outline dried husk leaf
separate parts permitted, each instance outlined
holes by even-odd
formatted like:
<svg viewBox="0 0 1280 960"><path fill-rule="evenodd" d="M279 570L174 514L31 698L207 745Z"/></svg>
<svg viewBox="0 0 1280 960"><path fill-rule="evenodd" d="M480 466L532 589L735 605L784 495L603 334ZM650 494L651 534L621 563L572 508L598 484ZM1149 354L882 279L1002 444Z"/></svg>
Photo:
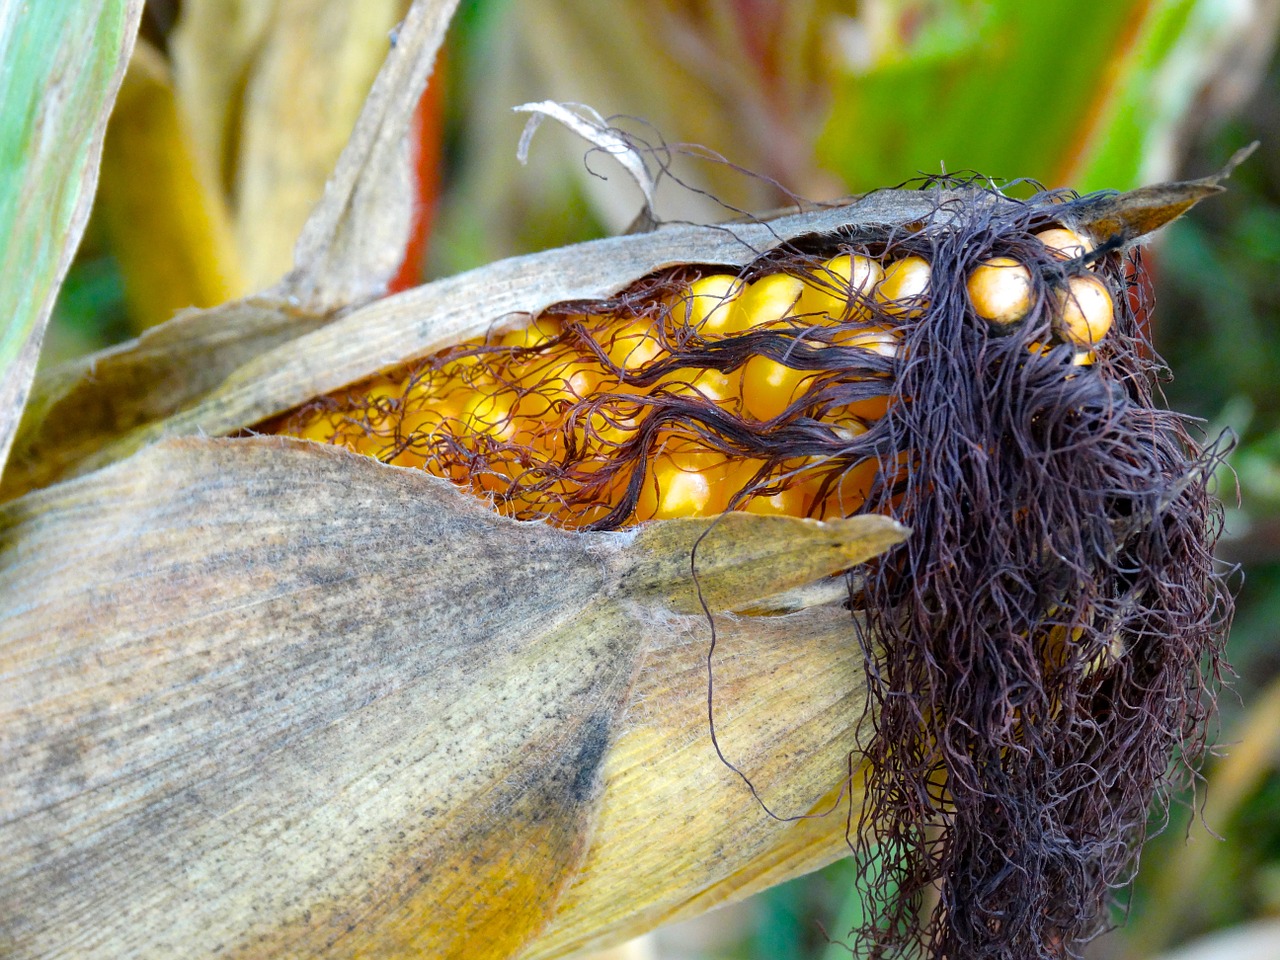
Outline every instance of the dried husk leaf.
<svg viewBox="0 0 1280 960"><path fill-rule="evenodd" d="M303 228L294 250L294 269L284 281L290 295L316 311L336 311L381 295L400 265L413 222L409 134L414 114L459 0L414 0L395 34L394 41L364 105L351 138L325 186L323 197Z"/></svg>
<svg viewBox="0 0 1280 960"><path fill-rule="evenodd" d="M294 244L351 133L361 106L388 49L391 31L406 9L406 0L367 0L354 4L346 0L280 0L258 50L244 91L236 169L237 237L249 275L250 289L260 289L277 280L291 268ZM204 38L206 43L217 44L221 32L213 31Z"/></svg>
<svg viewBox="0 0 1280 960"><path fill-rule="evenodd" d="M143 41L136 46L105 136L97 209L124 280L126 303L135 332L170 319L179 308L214 306L247 292L226 202L216 182L200 161L186 121L178 109L168 64L158 49Z"/></svg>
<svg viewBox="0 0 1280 960"><path fill-rule="evenodd" d="M0 952L9 957L556 956L588 940L606 942L823 863L843 850L844 814L787 824L771 818L708 744L705 663L710 624L689 587L693 543L703 598L718 610L862 561L904 537L899 525L875 515L831 523L747 516L656 524L637 533L581 535L503 519L444 481L310 443L265 439L167 441L109 470L19 499L0 512L0 754L0 860ZM847 611L825 606L777 618L717 616L716 703L720 744L775 812L807 813L840 788L857 741L862 663Z"/></svg>
<svg viewBox="0 0 1280 960"><path fill-rule="evenodd" d="M208 165L207 176L224 188L230 187L233 177L237 116L248 74L278 7L278 0L184 0L168 42L173 69L175 92L181 112L187 120L199 159Z"/></svg>

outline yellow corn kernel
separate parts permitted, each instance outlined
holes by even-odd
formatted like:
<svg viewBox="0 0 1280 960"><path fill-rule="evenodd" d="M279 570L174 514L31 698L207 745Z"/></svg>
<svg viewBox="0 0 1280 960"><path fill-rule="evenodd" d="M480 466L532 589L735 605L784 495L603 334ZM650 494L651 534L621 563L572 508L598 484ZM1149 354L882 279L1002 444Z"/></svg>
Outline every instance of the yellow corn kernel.
<svg viewBox="0 0 1280 960"><path fill-rule="evenodd" d="M581 449L587 449L600 456L611 457L618 447L634 437L638 431L643 418L645 409L641 404L627 400L603 404L583 415L574 415L567 425L572 428L577 446Z"/></svg>
<svg viewBox="0 0 1280 960"><path fill-rule="evenodd" d="M1021 322L1029 313L1034 303L1035 293L1030 270L1023 264L1009 257L997 257L985 260L971 272L967 282L967 291L975 313L980 317L992 323L1005 326Z"/></svg>
<svg viewBox="0 0 1280 960"><path fill-rule="evenodd" d="M815 515L822 519L850 516L860 510L869 494L878 472L878 465L875 460L867 459L859 462L845 470L840 476L837 482L830 487L822 503L818 505Z"/></svg>
<svg viewBox="0 0 1280 960"><path fill-rule="evenodd" d="M857 347L892 359L897 356L901 346L897 335L883 327L872 327L867 329L845 330L837 332L832 339L833 344L849 347Z"/></svg>
<svg viewBox="0 0 1280 960"><path fill-rule="evenodd" d="M761 421L770 420L780 415L795 400L802 395L809 384L816 376L815 371L794 369L763 355L756 355L748 361L742 372L742 390L743 408L749 415Z"/></svg>
<svg viewBox="0 0 1280 960"><path fill-rule="evenodd" d="M514 409L517 397L514 390L504 390L494 393L476 393L464 404L460 413L460 418L464 430L471 433L481 433L486 434L499 441L508 442L514 438L518 427Z"/></svg>
<svg viewBox="0 0 1280 960"><path fill-rule="evenodd" d="M798 475L789 470L787 476L777 478L782 484L782 490L773 494L761 493L747 497L738 504L737 509L752 514L774 516L805 516L812 501L815 486L812 480ZM731 490L744 490L752 483L765 464L761 460L748 459L735 465L735 469L728 479L728 485Z"/></svg>
<svg viewBox="0 0 1280 960"><path fill-rule="evenodd" d="M714 274L699 279L691 283L687 291L676 299L671 310L672 319L678 324L684 323L705 333L720 333L722 326L727 319L732 304L745 290L746 284L737 277L725 274Z"/></svg>
<svg viewBox="0 0 1280 960"><path fill-rule="evenodd" d="M344 417L341 413L333 412L322 412L312 416L296 434L300 438L314 441L320 443L328 443L338 432Z"/></svg>
<svg viewBox="0 0 1280 960"><path fill-rule="evenodd" d="M536 393L550 401L574 402L591 396L604 389L613 389L618 381L606 370L593 361L579 357L575 354L566 353L552 359L550 363L524 371L519 383L534 389Z"/></svg>
<svg viewBox="0 0 1280 960"><path fill-rule="evenodd" d="M719 323L713 323L711 317L702 329L707 334L735 334L770 325L796 314L796 306L805 288L804 281L797 277L781 273L762 277L749 285L743 293L732 304Z"/></svg>
<svg viewBox="0 0 1280 960"><path fill-rule="evenodd" d="M655 385L654 390L661 388L667 393L684 396L697 396L721 406L733 407L740 398L742 391L742 376L740 372L724 373L714 369L679 368L663 376Z"/></svg>
<svg viewBox="0 0 1280 960"><path fill-rule="evenodd" d="M868 429L867 424L884 416L889 409L889 397L886 392L847 405L824 419L835 427L837 431L846 435L851 439L863 433Z"/></svg>
<svg viewBox="0 0 1280 960"><path fill-rule="evenodd" d="M524 349L532 349L546 346L563 332L557 318L543 316L535 318L524 326L507 332L501 335L498 342L503 346Z"/></svg>
<svg viewBox="0 0 1280 960"><path fill-rule="evenodd" d="M641 318L622 327L616 332L606 346L606 353L612 363L625 372L633 374L637 373L661 355L664 350L653 329L653 322L648 318Z"/></svg>
<svg viewBox="0 0 1280 960"><path fill-rule="evenodd" d="M1057 310L1053 325L1055 333L1064 341L1086 351L1100 342L1110 329L1114 321L1114 304L1110 293L1103 282L1092 276L1078 276L1070 278L1066 289L1059 292L1057 299Z"/></svg>
<svg viewBox="0 0 1280 960"><path fill-rule="evenodd" d="M1094 243L1087 237L1073 230L1065 228L1051 228L1036 233L1035 237L1041 241L1057 259L1067 260L1080 258L1095 249Z"/></svg>
<svg viewBox="0 0 1280 960"><path fill-rule="evenodd" d="M884 271L884 278L875 289L876 299L884 305L885 312L892 316L911 318L919 317L927 307L931 281L931 264L920 256L909 256L891 263Z"/></svg>
<svg viewBox="0 0 1280 960"><path fill-rule="evenodd" d="M837 322L865 317L869 313L865 302L884 275L884 271L876 261L862 255L842 255L829 260L810 277L806 278L804 289L796 305L795 312L797 316L819 322L824 318Z"/></svg>
<svg viewBox="0 0 1280 960"><path fill-rule="evenodd" d="M665 450L653 458L636 506L635 517L638 521L717 515L727 508L730 493L726 481L734 468L724 455L711 451Z"/></svg>

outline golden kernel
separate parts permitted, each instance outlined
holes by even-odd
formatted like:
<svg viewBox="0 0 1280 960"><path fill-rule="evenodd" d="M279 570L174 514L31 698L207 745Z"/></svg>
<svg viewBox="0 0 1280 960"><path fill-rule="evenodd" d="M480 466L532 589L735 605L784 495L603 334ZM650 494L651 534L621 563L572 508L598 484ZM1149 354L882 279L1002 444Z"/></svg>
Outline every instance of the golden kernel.
<svg viewBox="0 0 1280 960"><path fill-rule="evenodd" d="M484 393L478 392L467 401L460 413L460 418L466 431L473 433L484 433L500 441L507 442L513 438L517 426L514 411L516 396L514 391L507 390L496 393Z"/></svg>
<svg viewBox="0 0 1280 960"><path fill-rule="evenodd" d="M659 356L663 352L662 347L653 330L653 322L648 318L641 318L625 325L614 332L605 348L607 356L618 367L627 373L636 373Z"/></svg>
<svg viewBox="0 0 1280 960"><path fill-rule="evenodd" d="M1034 302L1035 293L1029 269L1023 264L1009 257L996 257L984 261L970 273L967 284L968 293L975 312L978 316L994 324L1009 325L1017 323L1026 318Z"/></svg>
<svg viewBox="0 0 1280 960"><path fill-rule="evenodd" d="M694 516L710 516L722 512L727 505L728 493L724 480L729 467L722 454L720 464L697 469L687 468L663 452L655 458L640 493L635 513L636 520L665 519Z"/></svg>
<svg viewBox="0 0 1280 960"><path fill-rule="evenodd" d="M842 255L829 260L810 277L805 279L805 286L795 309L796 316L820 322L825 318L834 322L863 317L868 313L865 301L883 278L884 272L879 263L867 257L859 255Z"/></svg>
<svg viewBox="0 0 1280 960"><path fill-rule="evenodd" d="M746 284L737 277L725 274L713 274L690 283L688 290L677 298L671 309L671 319L678 324L686 323L694 329L710 325L703 332L720 332L730 310L730 306L745 290Z"/></svg>
<svg viewBox="0 0 1280 960"><path fill-rule="evenodd" d="M882 327L840 331L833 336L832 343L840 346L861 348L885 357L894 358L898 355L901 346L897 335Z"/></svg>
<svg viewBox="0 0 1280 960"><path fill-rule="evenodd" d="M1085 351L1099 343L1110 329L1114 320L1114 307L1112 297L1106 286L1094 276L1078 276L1070 278L1066 289L1057 294L1057 315L1054 319L1054 330L1060 339Z"/></svg>
<svg viewBox="0 0 1280 960"><path fill-rule="evenodd" d="M796 472L796 466L786 470L786 476L765 478L764 485L780 484L783 489L773 494L759 493L740 500L735 509L758 515L781 516L805 516L814 493L814 486L811 478ZM765 465L765 460L747 459L735 464L732 474L727 479L729 488L735 491L746 489L755 479Z"/></svg>
<svg viewBox="0 0 1280 960"><path fill-rule="evenodd" d="M709 368L679 368L661 377L653 389L662 388L669 394L700 397L722 406L731 405L741 397L741 373L736 371L728 374Z"/></svg>
<svg viewBox="0 0 1280 960"><path fill-rule="evenodd" d="M800 278L781 273L762 277L749 285L741 296L735 300L718 325L709 320L703 327L704 333L732 334L744 332L774 323L787 317L795 315L797 303L806 286Z"/></svg>
<svg viewBox="0 0 1280 960"><path fill-rule="evenodd" d="M742 393L744 410L751 416L762 421L776 418L796 399L801 395L816 375L815 371L794 369L764 355L756 355L747 362L742 372Z"/></svg>
<svg viewBox="0 0 1280 960"><path fill-rule="evenodd" d="M1065 260L1076 259L1094 250L1096 245L1087 237L1068 228L1050 228L1034 234L1056 258Z"/></svg>
<svg viewBox="0 0 1280 960"><path fill-rule="evenodd" d="M885 311L891 315L913 318L919 316L928 305L931 276L931 267L928 261L918 256L909 256L890 264L885 270L883 279L876 288L876 299L885 305Z"/></svg>
<svg viewBox="0 0 1280 960"><path fill-rule="evenodd" d="M560 322L556 317L538 317L523 327L503 333L498 342L503 346L524 349L530 349L544 346L562 333Z"/></svg>
<svg viewBox="0 0 1280 960"><path fill-rule="evenodd" d="M820 519L850 516L861 509L875 481L878 471L878 462L872 458L861 461L846 469L835 483L831 485L818 513Z"/></svg>

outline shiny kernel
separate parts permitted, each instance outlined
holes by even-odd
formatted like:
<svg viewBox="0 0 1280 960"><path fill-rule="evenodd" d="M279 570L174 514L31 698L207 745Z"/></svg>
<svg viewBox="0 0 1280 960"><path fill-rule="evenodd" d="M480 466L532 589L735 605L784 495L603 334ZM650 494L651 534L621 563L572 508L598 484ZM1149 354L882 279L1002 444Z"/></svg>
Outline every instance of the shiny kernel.
<svg viewBox="0 0 1280 960"><path fill-rule="evenodd" d="M883 327L874 329L848 330L837 332L832 339L833 344L846 347L857 347L893 359L899 354L901 345L897 336Z"/></svg>
<svg viewBox="0 0 1280 960"><path fill-rule="evenodd" d="M1018 323L1026 318L1035 301L1035 293L1030 270L1023 264L1009 257L996 257L984 261L970 273L967 284L969 298L976 314L989 322L1003 326Z"/></svg>
<svg viewBox="0 0 1280 960"><path fill-rule="evenodd" d="M820 519L850 516L860 510L869 494L878 474L878 462L873 459L866 459L855 464L844 471L837 482L831 486L818 512Z"/></svg>
<svg viewBox="0 0 1280 960"><path fill-rule="evenodd" d="M572 402L586 398L601 390L607 382L611 386L616 382L616 378L611 377L607 371L594 362L578 359L576 354L568 354L563 358L558 358L548 366L528 371L519 382L550 402L559 401Z"/></svg>
<svg viewBox="0 0 1280 960"><path fill-rule="evenodd" d="M927 307L931 281L931 267L928 261L918 256L910 256L891 263L885 270L883 279L876 288L876 299L885 305L885 312L891 315L912 318L920 316Z"/></svg>
<svg viewBox="0 0 1280 960"><path fill-rule="evenodd" d="M703 332L721 332L721 328L727 319L732 304L746 288L746 284L737 277L725 274L715 274L696 280L690 284L687 292L676 299L671 311L672 319L677 323L685 323L696 329L707 327Z"/></svg>
<svg viewBox="0 0 1280 960"><path fill-rule="evenodd" d="M849 404L846 408L847 413L852 416L868 422L879 419L887 413L889 406L889 398L887 394L884 394Z"/></svg>
<svg viewBox="0 0 1280 960"><path fill-rule="evenodd" d="M666 392L673 395L699 397L722 406L730 406L740 398L742 387L742 376L740 372L724 373L714 369L679 368L660 378L654 389L662 388Z"/></svg>
<svg viewBox="0 0 1280 960"><path fill-rule="evenodd" d="M810 277L805 279L805 286L795 309L796 316L812 318L815 323L824 319L836 322L865 317L869 313L864 300L870 297L874 288L883 278L884 272L879 263L867 257L859 255L842 255L829 260Z"/></svg>
<svg viewBox="0 0 1280 960"><path fill-rule="evenodd" d="M509 331L501 335L499 342L502 346L524 349L531 349L545 346L561 334L562 330L558 319L553 317L539 317L521 328Z"/></svg>
<svg viewBox="0 0 1280 960"><path fill-rule="evenodd" d="M796 399L803 394L806 387L816 376L815 371L794 369L763 355L756 355L749 360L742 372L742 394L744 411L760 421L770 420L780 415Z"/></svg>
<svg viewBox="0 0 1280 960"><path fill-rule="evenodd" d="M660 455L655 460L650 475L646 477L637 504L635 516L638 521L695 516L709 516L723 512L727 504L727 492L724 478L728 465L701 469L683 469L668 456Z"/></svg>
<svg viewBox="0 0 1280 960"><path fill-rule="evenodd" d="M588 451L590 455L608 458L614 455L619 447L633 438L638 432L644 413L640 405L631 402L605 403L588 413L572 416L566 425L573 433L576 448L579 452Z"/></svg>
<svg viewBox="0 0 1280 960"><path fill-rule="evenodd" d="M606 347L606 353L612 363L629 374L639 372L663 352L661 344L654 334L652 321L646 317L625 325L617 330Z"/></svg>
<svg viewBox="0 0 1280 960"><path fill-rule="evenodd" d="M758 515L779 516L805 516L814 493L812 481L798 475L792 475L780 478L774 477L766 480L765 484L779 481L783 489L773 494L757 494L741 500L736 506L737 510ZM745 489L752 483L765 465L765 461L749 459L736 464L733 473L728 479L729 488L736 491Z"/></svg>
<svg viewBox="0 0 1280 960"><path fill-rule="evenodd" d="M321 412L310 419L303 428L295 433L298 437L320 443L328 443L333 439L340 428L343 418L340 413L327 413Z"/></svg>
<svg viewBox="0 0 1280 960"><path fill-rule="evenodd" d="M1067 260L1076 259L1095 250L1095 245L1089 238L1075 231L1065 228L1051 228L1036 233L1035 237L1041 241L1057 259Z"/></svg>
<svg viewBox="0 0 1280 960"><path fill-rule="evenodd" d="M1102 281L1092 276L1077 276L1070 279L1066 290L1060 291L1057 298L1057 314L1054 319L1054 330L1060 339L1086 351L1100 342L1110 329L1114 321L1114 304L1110 293Z"/></svg>
<svg viewBox="0 0 1280 960"><path fill-rule="evenodd" d="M515 398L514 392L504 391L496 394L476 393L462 408L460 415L465 431L476 433L483 433L503 442L509 441L514 437L517 427L513 409Z"/></svg>
<svg viewBox="0 0 1280 960"><path fill-rule="evenodd" d="M742 295L734 301L719 327L709 321L703 328L704 333L735 334L770 325L795 314L797 303L806 286L800 278L786 274L779 273L763 277L750 284Z"/></svg>

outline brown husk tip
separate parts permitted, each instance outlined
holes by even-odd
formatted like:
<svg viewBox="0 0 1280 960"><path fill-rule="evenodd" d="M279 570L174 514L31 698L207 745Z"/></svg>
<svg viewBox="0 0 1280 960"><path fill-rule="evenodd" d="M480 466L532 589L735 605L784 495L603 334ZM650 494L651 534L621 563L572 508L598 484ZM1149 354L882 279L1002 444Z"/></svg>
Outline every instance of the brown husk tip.
<svg viewBox="0 0 1280 960"><path fill-rule="evenodd" d="M1079 225L1094 236L1100 246L1125 246L1151 233L1180 216L1202 199L1222 192L1226 189L1223 183L1260 145L1255 141L1235 152L1220 172L1194 180L1147 186L1121 194L1108 192L1086 196L1073 204Z"/></svg>
<svg viewBox="0 0 1280 960"><path fill-rule="evenodd" d="M394 402L332 397L300 413L337 417L337 439L383 430L385 459L412 449L441 476L490 476L484 489L500 509L519 517L581 518L570 526L604 531L631 524L655 444L674 434L731 458L751 458L762 466L734 501L784 488L798 459L820 480L826 505L848 472L873 459L878 471L863 500L845 510L890 516L914 533L849 581L850 632L863 646L874 739L866 755L866 793L849 842L864 865L861 882L870 918L853 940L870 957L926 956L956 960L1074 957L1104 927L1115 892L1130 880L1154 800L1160 808L1196 768L1219 677L1232 600L1212 555L1223 517L1208 487L1225 445L1202 438L1191 420L1161 407L1158 382L1166 371L1149 343L1151 298L1136 240L1215 192L1246 151L1217 176L1104 196L1045 190L1026 200L1010 199L983 178L929 178L916 186L936 203L900 226L858 217L859 206L884 202L884 192L853 202L849 227L785 241L740 269L747 282L782 269L822 285L824 259L847 252L886 261L917 254L933 265L928 303L912 317L866 298L855 320L820 326L809 318L725 338L701 338L669 305L701 269L695 264L659 270L606 301L566 303L545 312L562 320L559 337L608 366L609 324L642 318L658 333L666 358L638 372L612 368L626 390L585 398L560 415L570 425L554 459L518 442L413 433ZM775 418L761 423L683 390L640 392L675 372L734 371L759 353L818 374L806 392ZM1115 299L1115 326L1084 366L1069 343L1053 345L1053 296L1075 275L1102 277ZM1035 304L1021 325L997 331L975 316L964 285L974 267L989 257L1014 257L1035 274ZM427 384L447 363L465 355L502 381L509 366L537 356L487 340L425 360L408 372L411 384ZM1097 249L1074 260L1055 257L1033 235L1055 225L1092 233ZM900 342L895 359L840 345L842 335L892 325ZM830 413L888 394L887 411L859 432L833 428ZM639 425L602 458L590 425L624 419Z"/></svg>

